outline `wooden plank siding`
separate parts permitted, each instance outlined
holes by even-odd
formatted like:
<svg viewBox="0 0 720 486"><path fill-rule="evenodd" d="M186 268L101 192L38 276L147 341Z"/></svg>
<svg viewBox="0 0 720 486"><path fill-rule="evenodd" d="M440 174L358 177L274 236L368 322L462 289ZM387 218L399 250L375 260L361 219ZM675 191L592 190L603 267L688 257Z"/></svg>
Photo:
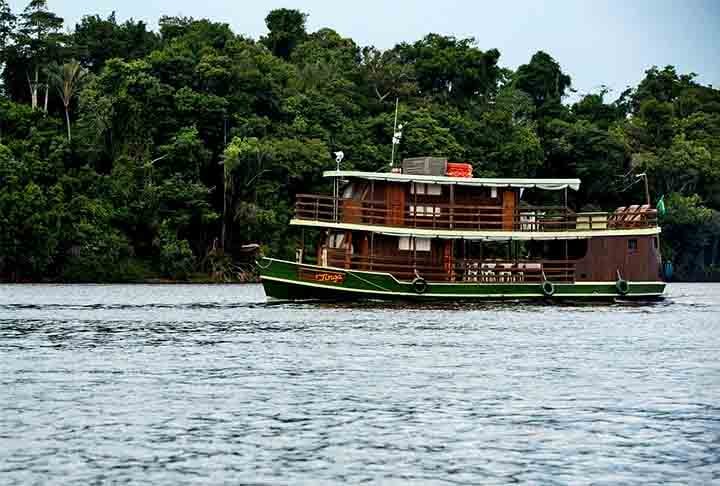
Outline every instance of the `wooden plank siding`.
<svg viewBox="0 0 720 486"><path fill-rule="evenodd" d="M577 261L576 268L576 281L608 281L617 279L618 269L623 279L634 281L660 281L660 267L661 263L659 250L656 246L659 242L656 236L639 236L637 237L612 237L592 238L588 240L588 250L585 256ZM637 250L629 249L631 239L637 242Z"/></svg>

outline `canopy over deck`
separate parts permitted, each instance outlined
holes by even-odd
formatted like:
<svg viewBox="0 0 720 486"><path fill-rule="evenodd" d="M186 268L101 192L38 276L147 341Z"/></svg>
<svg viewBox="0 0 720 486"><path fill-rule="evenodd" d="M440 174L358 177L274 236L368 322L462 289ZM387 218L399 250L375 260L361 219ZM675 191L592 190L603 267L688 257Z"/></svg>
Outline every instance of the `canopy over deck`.
<svg viewBox="0 0 720 486"><path fill-rule="evenodd" d="M325 171L323 175L327 177L352 178L393 182L411 182L433 184L491 187L536 188L546 190L562 190L567 188L577 191L581 183L580 179L537 179L515 178L470 178L392 173L352 171L341 171Z"/></svg>

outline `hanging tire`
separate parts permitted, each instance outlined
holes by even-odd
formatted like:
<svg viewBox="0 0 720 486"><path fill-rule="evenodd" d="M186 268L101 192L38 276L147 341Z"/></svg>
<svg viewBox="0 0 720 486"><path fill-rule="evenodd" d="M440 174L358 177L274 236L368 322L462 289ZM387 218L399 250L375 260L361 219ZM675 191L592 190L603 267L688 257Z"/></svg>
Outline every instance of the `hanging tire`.
<svg viewBox="0 0 720 486"><path fill-rule="evenodd" d="M624 295L628 293L630 289L628 281L627 281L623 279L619 279L616 283L616 288L619 294Z"/></svg>
<svg viewBox="0 0 720 486"><path fill-rule="evenodd" d="M412 282L412 286L414 291L419 294L423 294L427 289L427 284L426 280L420 277L416 277Z"/></svg>
<svg viewBox="0 0 720 486"><path fill-rule="evenodd" d="M555 287L553 283L549 281L545 281L542 285L542 291L545 297L551 297L554 295L555 291Z"/></svg>

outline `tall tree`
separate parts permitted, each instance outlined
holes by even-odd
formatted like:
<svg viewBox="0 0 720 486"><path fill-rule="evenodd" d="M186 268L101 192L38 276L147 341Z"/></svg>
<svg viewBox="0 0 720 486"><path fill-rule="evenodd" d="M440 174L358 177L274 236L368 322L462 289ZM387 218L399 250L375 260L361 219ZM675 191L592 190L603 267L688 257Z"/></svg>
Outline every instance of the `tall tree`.
<svg viewBox="0 0 720 486"><path fill-rule="evenodd" d="M71 141L70 104L82 85L83 80L89 72L81 66L79 62L74 59L60 66L56 65L50 68L49 73L52 81L56 86L59 92L64 107L68 141Z"/></svg>
<svg viewBox="0 0 720 486"><path fill-rule="evenodd" d="M64 20L48 10L46 0L31 0L20 17L20 25L16 37L16 43L26 64L26 73L33 110L38 108L38 91L41 86L40 73L57 55L63 36L61 32ZM45 97L44 110L47 111L49 92L49 83L45 82L44 86L45 90Z"/></svg>
<svg viewBox="0 0 720 486"><path fill-rule="evenodd" d="M16 22L16 17L12 12L6 0L0 0L0 73L1 75L4 65L7 46L13 34Z"/></svg>
<svg viewBox="0 0 720 486"><path fill-rule="evenodd" d="M99 72L108 60L114 58L122 58L128 60L138 59L144 57L157 47L159 43L157 35L148 30L144 22L131 19L121 24L116 21L115 11L105 19L97 15L84 16L76 26L72 36L72 40L78 52L78 58L82 65L88 68L95 73Z"/></svg>
<svg viewBox="0 0 720 486"><path fill-rule="evenodd" d="M530 63L519 66L515 76L515 83L516 87L528 93L533 99L538 110L538 116L544 116L548 114L555 108L560 107L562 99L571 85L571 77L562 72L560 65L553 57L543 51L539 51L532 56Z"/></svg>
<svg viewBox="0 0 720 486"><path fill-rule="evenodd" d="M477 47L474 38L456 39L455 37L430 34L413 44L401 44L396 48L403 62L414 66L416 77L422 91L458 101L466 100L478 95L485 96L494 94L497 90L501 72L498 63L501 54L496 48L483 52Z"/></svg>
<svg viewBox="0 0 720 486"><path fill-rule="evenodd" d="M414 72L411 65L402 62L398 53L394 50L381 51L371 46L362 49L362 57L360 71L365 82L380 102L392 95L408 97L415 94L418 89L414 79Z"/></svg>
<svg viewBox="0 0 720 486"><path fill-rule="evenodd" d="M305 39L306 35L305 25L307 16L298 10L284 9L280 9L272 10L267 16L265 20L269 33L263 40L265 44L275 55L284 59L288 59L297 45Z"/></svg>

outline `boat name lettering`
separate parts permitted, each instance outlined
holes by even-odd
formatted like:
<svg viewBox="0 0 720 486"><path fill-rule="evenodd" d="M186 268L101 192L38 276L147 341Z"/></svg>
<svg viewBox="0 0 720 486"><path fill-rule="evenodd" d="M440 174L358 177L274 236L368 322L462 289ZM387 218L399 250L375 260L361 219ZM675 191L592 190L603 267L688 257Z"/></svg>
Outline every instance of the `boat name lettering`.
<svg viewBox="0 0 720 486"><path fill-rule="evenodd" d="M300 268L299 275L302 280L319 282L323 283L342 284L345 279L345 273L335 272L319 271Z"/></svg>

